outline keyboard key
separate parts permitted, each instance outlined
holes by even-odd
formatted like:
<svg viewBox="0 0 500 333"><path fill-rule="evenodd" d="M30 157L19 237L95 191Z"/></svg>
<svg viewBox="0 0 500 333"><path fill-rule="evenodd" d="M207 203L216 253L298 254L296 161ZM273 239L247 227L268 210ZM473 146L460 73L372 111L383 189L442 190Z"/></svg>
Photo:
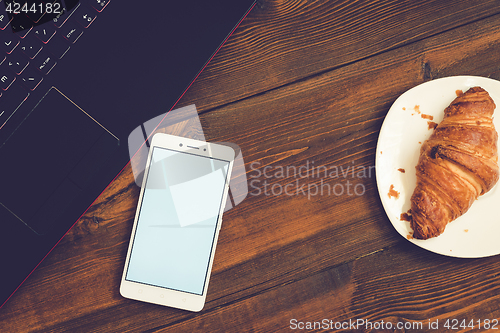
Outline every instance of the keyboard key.
<svg viewBox="0 0 500 333"><path fill-rule="evenodd" d="M45 8L45 3L43 2L38 1L29 3L25 11L24 12L27 17L34 23L38 23L45 14L46 13Z"/></svg>
<svg viewBox="0 0 500 333"><path fill-rule="evenodd" d="M10 24L11 24L12 29L20 38L24 38L31 30L33 26L33 22L23 13L14 16Z"/></svg>
<svg viewBox="0 0 500 333"><path fill-rule="evenodd" d="M28 97L29 93L18 84L14 84L11 88L0 97L0 129L6 124L9 119Z"/></svg>
<svg viewBox="0 0 500 333"><path fill-rule="evenodd" d="M107 6L110 1L108 0L89 0L89 2L93 8L100 12Z"/></svg>
<svg viewBox="0 0 500 333"><path fill-rule="evenodd" d="M17 49L12 52L10 56L8 56L6 62L5 62L9 68L11 70L18 75L22 73L27 66L29 65L29 61L27 57L23 54L19 47Z"/></svg>
<svg viewBox="0 0 500 333"><path fill-rule="evenodd" d="M15 75L9 68L7 61L4 61L0 66L0 88L5 91L5 90L9 89L9 88L16 79Z"/></svg>
<svg viewBox="0 0 500 333"><path fill-rule="evenodd" d="M34 37L32 33L29 36L24 39L20 42L20 47L19 47L23 53L31 59L34 59L38 53L42 50L42 43L40 43L40 40Z"/></svg>
<svg viewBox="0 0 500 333"><path fill-rule="evenodd" d="M42 42L46 44L53 37L56 32L56 28L52 25L48 24L43 24L45 25L39 26L34 28L33 33L36 37L40 39Z"/></svg>
<svg viewBox="0 0 500 333"><path fill-rule="evenodd" d="M26 88L32 91L36 89L36 87L40 84L43 79L43 78L40 72L36 70L32 67L30 67L20 75L20 80Z"/></svg>
<svg viewBox="0 0 500 333"><path fill-rule="evenodd" d="M93 21L94 21L97 16L97 14L95 10L85 5L80 6L77 10L76 10L73 16L73 19L84 28L88 28Z"/></svg>
<svg viewBox="0 0 500 333"><path fill-rule="evenodd" d="M69 20L61 29L60 27L59 33L65 38L72 44L76 42L78 39L83 33L83 28L75 23L73 20Z"/></svg>
<svg viewBox="0 0 500 333"><path fill-rule="evenodd" d="M0 43L5 52L9 54L19 45L19 40L16 35L12 33L2 32L0 35Z"/></svg>
<svg viewBox="0 0 500 333"><path fill-rule="evenodd" d="M76 6L68 11L64 10L62 14L55 18L53 20L54 25L58 28L62 27L72 15L75 11L80 5L80 3L79 2Z"/></svg>
<svg viewBox="0 0 500 333"><path fill-rule="evenodd" d="M5 6L4 4L0 2L0 30L3 30L8 26L11 19L7 12L5 10Z"/></svg>
<svg viewBox="0 0 500 333"><path fill-rule="evenodd" d="M47 47L50 53L58 59L62 59L63 56L67 53L70 48L70 46L65 38L63 38L60 34L56 34L52 39L50 43L47 44Z"/></svg>
<svg viewBox="0 0 500 333"><path fill-rule="evenodd" d="M57 63L55 57L44 50L43 49L34 61L34 65L43 75L47 75L54 67Z"/></svg>

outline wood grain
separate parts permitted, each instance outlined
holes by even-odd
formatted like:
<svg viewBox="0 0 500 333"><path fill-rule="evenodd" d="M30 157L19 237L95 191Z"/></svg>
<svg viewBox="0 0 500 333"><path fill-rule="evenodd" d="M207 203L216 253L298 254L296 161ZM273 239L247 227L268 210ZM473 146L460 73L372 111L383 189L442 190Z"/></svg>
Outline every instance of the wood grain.
<svg viewBox="0 0 500 333"><path fill-rule="evenodd" d="M497 0L482 1L328 1L260 1L251 13L220 51L187 93L186 100L197 105L198 110L204 111L267 91L365 59L406 45L410 46L415 42L500 13L500 7Z"/></svg>
<svg viewBox="0 0 500 333"><path fill-rule="evenodd" d="M440 324L439 332L453 332L444 328L445 320L453 318L466 321L498 317L499 301L497 295L500 288L497 282L498 260L490 258L476 260L449 258L424 252L406 241L392 247L317 273L306 278L273 288L233 303L220 309L206 311L201 315L171 326L160 326L154 331L161 332L175 332L179 330L194 331L201 329L213 332L226 332L242 329L253 332L286 331L295 326L298 322L321 322L323 327L325 318L328 324L325 328L317 331L339 332L347 330L335 329L335 323L363 320L363 324L357 327L356 332L374 332L366 322L376 323L389 322L396 328L397 322L414 324L414 331L430 332L429 323L438 320ZM475 311L471 311L471 307L463 304L474 304ZM387 331L404 332L396 329ZM374 271L374 262L378 268Z"/></svg>
<svg viewBox="0 0 500 333"><path fill-rule="evenodd" d="M461 260L431 254L406 242L391 226L380 203L374 175L362 177L348 173L334 177L276 176L277 167L325 166L329 169L354 167L364 171L373 166L378 132L390 105L404 91L427 80L450 75L469 74L500 78L500 16L492 9L496 2L458 3L452 6L430 1L429 5L393 2L263 2L237 32L180 103L201 105L201 120L207 139L234 142L243 149L249 181L255 180L246 201L224 215L206 306L202 313L196 314L123 299L117 292L139 191L127 167L0 312L0 332L53 332L222 331L287 331L293 318L302 321L365 319L375 321L423 322L456 318L485 319L500 317L496 257L476 260ZM346 190L349 183L363 185L363 195L308 195L300 190L291 195L272 195L272 185L276 189L298 182L312 189L324 183ZM262 173L265 166L272 167L272 176L268 178ZM267 184L270 195L265 195L264 180ZM413 34L406 29L415 24Z"/></svg>

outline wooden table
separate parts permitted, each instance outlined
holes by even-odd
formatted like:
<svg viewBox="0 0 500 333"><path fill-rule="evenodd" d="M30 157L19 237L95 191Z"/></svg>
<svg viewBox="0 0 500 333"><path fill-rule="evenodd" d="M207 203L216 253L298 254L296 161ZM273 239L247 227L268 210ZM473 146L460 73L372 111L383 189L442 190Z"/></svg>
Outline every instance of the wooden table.
<svg viewBox="0 0 500 333"><path fill-rule="evenodd" d="M258 3L177 106L196 104L207 140L235 142L243 150L248 179L255 180L245 201L224 215L224 225L221 231L205 308L199 314L123 299L118 289L139 191L129 167L121 174L0 311L0 332L194 332L253 332L296 331L320 321L325 332L324 319L337 331L342 326L352 331L374 331L393 325L387 332L445 332L478 331L478 323L492 323L500 317L499 256L476 259L460 259L435 254L413 245L396 232L382 207L374 175L354 181L363 185L363 195L273 195L271 185L295 182L294 178L257 176L265 166L344 166L374 166L377 140L382 123L391 105L400 94L425 81L453 75L474 75L500 79L500 4L499 0L479 1L290 1L265 0ZM444 328L446 321L453 325L453 319L473 321L475 327ZM350 325L357 320L370 321L375 326L354 328ZM346 187L348 179L328 180ZM317 179L302 178L301 184L313 184ZM264 181L268 181L268 196L264 191ZM402 323L406 330L396 328L397 323ZM431 329L437 320L440 329Z"/></svg>

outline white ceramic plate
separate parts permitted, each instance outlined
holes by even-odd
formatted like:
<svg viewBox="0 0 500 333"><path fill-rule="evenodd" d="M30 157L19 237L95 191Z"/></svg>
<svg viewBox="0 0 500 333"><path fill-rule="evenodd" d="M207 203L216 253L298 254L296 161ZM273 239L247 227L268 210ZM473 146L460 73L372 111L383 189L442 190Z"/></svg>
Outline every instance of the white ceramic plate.
<svg viewBox="0 0 500 333"><path fill-rule="evenodd" d="M431 135L433 130L428 128L428 119L422 118L421 114L433 116L433 122L440 123L444 116L444 109L457 97L456 90L465 91L474 86L479 86L488 91L496 105L494 122L496 129L500 132L500 82L492 79L469 76L456 76L429 81L407 91L396 100L390 109L383 123L379 136L376 155L376 177L380 197L385 210L393 226L400 234L411 242L432 252L455 257L484 257L500 254L500 219L499 215L500 195L499 186L495 186L491 191L479 198L465 214L449 224L440 236L426 240L419 240L408 237L412 232L409 222L400 220L401 213L407 212L410 207L410 199L416 185L415 167L417 163L421 144ZM388 195L391 185L400 193L397 199ZM404 174L397 169L404 169Z"/></svg>

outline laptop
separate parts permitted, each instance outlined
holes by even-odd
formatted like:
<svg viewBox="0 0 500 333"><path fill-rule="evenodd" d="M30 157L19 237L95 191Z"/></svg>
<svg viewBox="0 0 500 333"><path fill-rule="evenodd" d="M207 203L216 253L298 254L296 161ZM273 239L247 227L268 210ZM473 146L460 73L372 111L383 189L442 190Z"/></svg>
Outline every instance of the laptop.
<svg viewBox="0 0 500 333"><path fill-rule="evenodd" d="M179 1L79 0L23 1L0 0L0 173L1 177L0 198L0 306L7 300L130 160L126 139L137 126L171 109L226 39L254 5L254 0L187 0Z"/></svg>

